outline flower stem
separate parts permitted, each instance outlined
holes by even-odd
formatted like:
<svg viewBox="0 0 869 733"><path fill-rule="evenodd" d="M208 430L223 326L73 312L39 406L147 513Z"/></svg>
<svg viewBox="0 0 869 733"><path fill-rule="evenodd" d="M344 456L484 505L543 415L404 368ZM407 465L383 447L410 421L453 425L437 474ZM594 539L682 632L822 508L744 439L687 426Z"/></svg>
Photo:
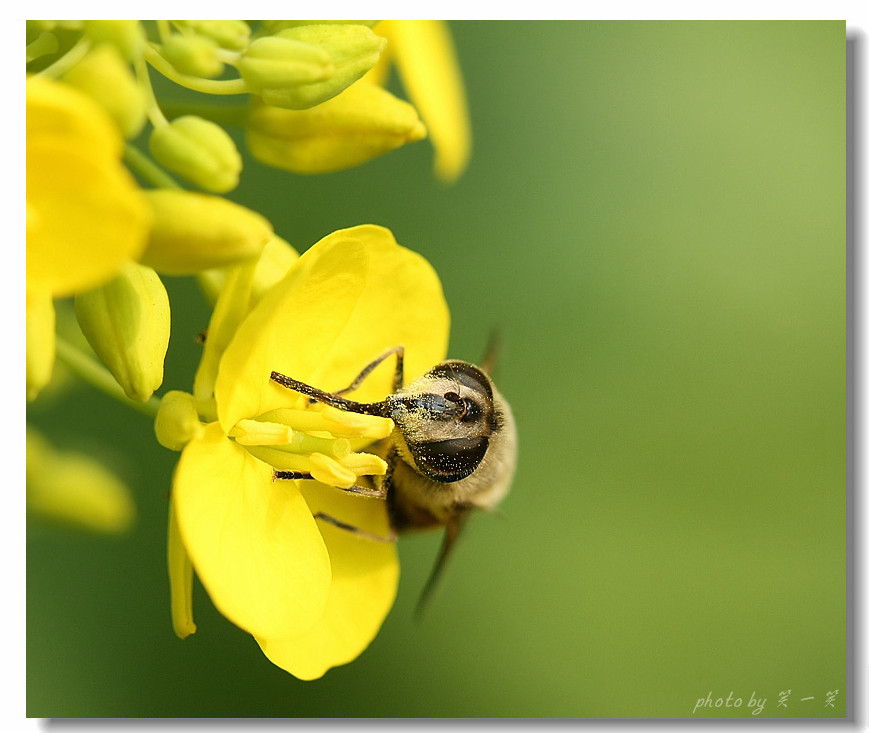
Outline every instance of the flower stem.
<svg viewBox="0 0 869 733"><path fill-rule="evenodd" d="M140 402L130 399L107 369L61 337L57 337L56 342L57 357L82 379L94 387L124 404L150 417L155 418L159 409L160 399L152 396L147 402Z"/></svg>
<svg viewBox="0 0 869 733"><path fill-rule="evenodd" d="M157 165L146 155L133 145L126 144L124 150L124 161L129 167L155 186L161 188L165 188L180 189L181 187L177 182Z"/></svg>
<svg viewBox="0 0 869 733"><path fill-rule="evenodd" d="M145 60L164 76L180 86L203 93L219 95L242 94L250 93L250 89L242 78L223 80L206 79L179 73L169 62L164 59L153 46L145 45Z"/></svg>
<svg viewBox="0 0 869 733"><path fill-rule="evenodd" d="M46 77L53 78L58 78L81 60L87 53L91 45L89 39L82 37L66 53L49 66L42 70L39 74Z"/></svg>

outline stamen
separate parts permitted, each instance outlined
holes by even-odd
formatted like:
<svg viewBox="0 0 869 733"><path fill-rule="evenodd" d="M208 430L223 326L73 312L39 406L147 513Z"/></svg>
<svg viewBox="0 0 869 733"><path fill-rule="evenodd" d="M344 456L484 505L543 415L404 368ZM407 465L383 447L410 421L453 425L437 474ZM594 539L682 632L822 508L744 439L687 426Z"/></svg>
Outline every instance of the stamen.
<svg viewBox="0 0 869 733"><path fill-rule="evenodd" d="M317 481L344 489L352 488L361 476L386 475L387 463L374 454L353 452L390 435L395 427L392 419L373 415L351 413L323 404L312 404L306 409L281 408L268 411L251 420L240 420L230 433L237 443L244 446L253 456L271 465L276 471L305 475Z"/></svg>
<svg viewBox="0 0 869 733"><path fill-rule="evenodd" d="M325 455L319 453L315 453L310 456L310 462L312 467L310 471L314 479L323 483L346 489L354 485L357 475L351 470L343 466L333 459Z"/></svg>
<svg viewBox="0 0 869 733"><path fill-rule="evenodd" d="M345 438L338 438L334 439L315 436L300 432L295 432L287 444L273 446L277 449L290 452L310 454L315 453L322 453L340 459L349 455L351 451L350 442Z"/></svg>
<svg viewBox="0 0 869 733"><path fill-rule="evenodd" d="M383 459L378 456L367 453L352 453L338 461L341 465L355 473L357 477L363 475L385 475L388 465Z"/></svg>
<svg viewBox="0 0 869 733"><path fill-rule="evenodd" d="M233 438L241 445L247 446L260 445L277 445L289 443L294 437L294 431L289 425L276 422L242 419L229 431L229 437Z"/></svg>
<svg viewBox="0 0 869 733"><path fill-rule="evenodd" d="M274 468L281 471L290 471L306 473L311 473L313 467L310 456L306 454L296 453L281 450L271 446L245 446L249 453L255 457L269 464Z"/></svg>

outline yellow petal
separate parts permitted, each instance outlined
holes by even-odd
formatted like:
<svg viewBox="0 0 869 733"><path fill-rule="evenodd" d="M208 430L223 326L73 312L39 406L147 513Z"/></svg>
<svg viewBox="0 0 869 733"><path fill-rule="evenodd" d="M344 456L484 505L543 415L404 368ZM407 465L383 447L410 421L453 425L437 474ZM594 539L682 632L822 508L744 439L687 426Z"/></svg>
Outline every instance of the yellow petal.
<svg viewBox="0 0 869 733"><path fill-rule="evenodd" d="M170 502L167 539L167 566L170 582L171 613L174 631L179 638L183 639L196 631L196 627L193 617L193 601L192 597L193 571L192 565L180 535L175 514L174 503Z"/></svg>
<svg viewBox="0 0 869 733"><path fill-rule="evenodd" d="M28 143L49 138L70 141L70 147L109 159L119 160L123 149L123 141L119 132L106 112L90 97L68 85L40 76L29 76L26 81L26 132Z"/></svg>
<svg viewBox="0 0 869 733"><path fill-rule="evenodd" d="M119 164L74 148L69 141L47 140L27 142L27 207L26 275L28 289L48 290L58 298L96 286L112 277L126 261L137 258L145 247L150 216L146 201L128 173Z"/></svg>
<svg viewBox="0 0 869 733"><path fill-rule="evenodd" d="M323 614L331 580L329 559L320 533L304 500L293 482L272 480L272 469L229 440L216 423L206 427L202 436L191 441L184 449L174 478L172 499L181 536L196 572L216 607L235 624L255 635L271 637L304 632L313 626Z"/></svg>
<svg viewBox="0 0 869 733"><path fill-rule="evenodd" d="M298 636L282 638L257 638L258 643L272 662L299 678L307 680L319 678L330 668L352 661L372 642L394 602L399 576L399 567L394 543L369 540L321 520L321 530L327 546L332 564L332 583L325 613L321 619L309 632ZM314 482L305 482L302 491L313 512L324 512L343 522L381 537L387 537L390 530L384 501L351 496Z"/></svg>
<svg viewBox="0 0 869 733"><path fill-rule="evenodd" d="M251 294L251 307L257 303L265 293L269 289L286 274L290 267L298 258L298 253L285 241L274 234L264 248L257 262ZM209 303L214 307L221 290L224 286L233 266L202 271L197 276L198 283Z"/></svg>
<svg viewBox="0 0 869 733"><path fill-rule="evenodd" d="M437 274L423 257L396 244L390 230L370 224L331 233L306 252L251 312L224 353L215 388L219 418L227 433L239 419L256 416L275 408L296 406L297 396L270 381L270 372L275 370L332 392L347 386L366 365L392 346L405 345L405 381L411 380L445 357L450 317ZM363 401L382 399L391 389L395 361L391 358L379 365L354 394L354 398Z"/></svg>
<svg viewBox="0 0 869 733"><path fill-rule="evenodd" d="M120 161L123 142L119 132L106 113L89 97L67 85L45 79L32 77L27 80L26 198L27 208L27 288L64 296L97 285L112 276L123 262L137 258L144 248L150 218L147 205L139 189Z"/></svg>
<svg viewBox="0 0 869 733"><path fill-rule="evenodd" d="M403 85L426 126L435 151L435 174L448 183L456 180L464 170L470 157L471 145L471 131L463 80L449 28L445 21L433 20L391 20L381 22L376 29L377 34L385 36L389 41L388 52L398 69Z"/></svg>
<svg viewBox="0 0 869 733"><path fill-rule="evenodd" d="M252 259L230 269L228 276L215 305L211 317L201 360L194 379L194 395L201 400L212 398L214 392L214 387L220 361L225 350L250 307L251 292L256 264Z"/></svg>

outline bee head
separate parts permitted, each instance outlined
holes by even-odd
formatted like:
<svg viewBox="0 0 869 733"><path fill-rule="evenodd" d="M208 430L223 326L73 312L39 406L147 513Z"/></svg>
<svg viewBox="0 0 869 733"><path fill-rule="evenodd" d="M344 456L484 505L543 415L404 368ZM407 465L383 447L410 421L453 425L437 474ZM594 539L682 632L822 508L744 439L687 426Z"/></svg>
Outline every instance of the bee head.
<svg viewBox="0 0 869 733"><path fill-rule="evenodd" d="M437 482L448 483L464 479L476 470L485 456L491 437L498 428L491 381L478 367L466 362L451 360L438 364L421 377L386 399L387 414L394 420L419 473Z"/></svg>

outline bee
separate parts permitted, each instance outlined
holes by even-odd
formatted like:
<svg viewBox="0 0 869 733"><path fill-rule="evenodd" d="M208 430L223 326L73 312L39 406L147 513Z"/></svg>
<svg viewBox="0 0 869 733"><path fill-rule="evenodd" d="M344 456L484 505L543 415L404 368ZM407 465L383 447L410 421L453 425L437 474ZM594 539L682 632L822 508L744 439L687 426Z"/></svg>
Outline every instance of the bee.
<svg viewBox="0 0 869 733"><path fill-rule="evenodd" d="M392 533L390 538L375 538L329 515L319 514L319 518L344 529L377 539L394 541L401 532L445 528L437 559L417 605L417 614L421 611L435 586L462 527L473 509L493 510L509 491L515 468L517 451L516 427L510 407L483 369L465 361L449 360L437 364L405 387L403 368L404 348L396 345L366 366L347 388L329 393L274 371L270 375L274 382L319 402L350 412L391 418L396 426L384 445L387 469L380 486L374 489L354 485L346 491L385 499ZM369 403L355 402L343 396L357 388L378 365L391 355L397 357L392 392L381 401ZM275 471L275 478L311 478L295 472Z"/></svg>

